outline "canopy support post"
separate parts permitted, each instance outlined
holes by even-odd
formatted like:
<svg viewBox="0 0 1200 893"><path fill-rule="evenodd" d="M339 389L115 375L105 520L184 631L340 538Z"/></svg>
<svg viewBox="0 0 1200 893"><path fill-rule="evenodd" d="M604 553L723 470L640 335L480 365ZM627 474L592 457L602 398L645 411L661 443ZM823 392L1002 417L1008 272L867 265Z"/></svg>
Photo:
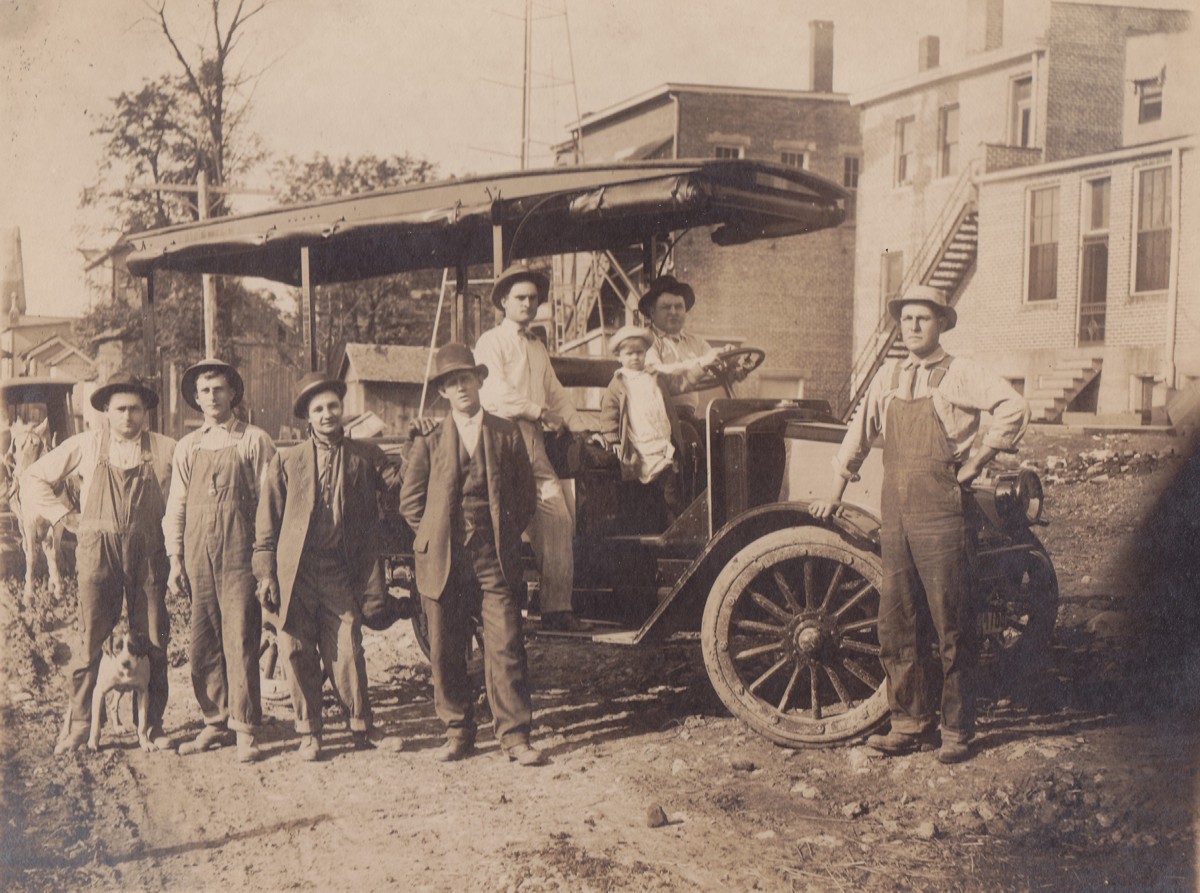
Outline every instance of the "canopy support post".
<svg viewBox="0 0 1200 893"><path fill-rule="evenodd" d="M146 277L146 286L143 295L141 319L146 380L156 391L160 390L158 380L160 371L157 367L157 356L154 299L155 274L152 269ZM152 421L150 428L156 427Z"/></svg>
<svg viewBox="0 0 1200 893"><path fill-rule="evenodd" d="M302 335L304 351L308 358L308 367L310 372L317 371L316 325L316 310L311 277L310 256L310 250L308 246L302 246L300 250L301 270L301 315Z"/></svg>

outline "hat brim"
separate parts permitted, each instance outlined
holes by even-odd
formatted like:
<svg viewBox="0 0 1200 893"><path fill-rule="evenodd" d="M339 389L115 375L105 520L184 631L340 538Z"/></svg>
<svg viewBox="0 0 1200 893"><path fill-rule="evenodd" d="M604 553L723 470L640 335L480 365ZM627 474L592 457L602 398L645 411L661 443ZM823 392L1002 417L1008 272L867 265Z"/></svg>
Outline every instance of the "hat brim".
<svg viewBox="0 0 1200 893"><path fill-rule="evenodd" d="M948 331L954 328L957 322L957 312L953 307L949 307L921 298L895 298L888 301L888 311L895 321L899 322L902 307L906 304L919 303L931 307L945 322L942 331Z"/></svg>
<svg viewBox="0 0 1200 893"><path fill-rule="evenodd" d="M325 391L331 391L337 394L340 399L344 400L347 392L347 386L344 381L331 379L313 382L301 390L296 396L293 406L293 413L296 418L302 420L308 420L308 406L314 396Z"/></svg>
<svg viewBox="0 0 1200 893"><path fill-rule="evenodd" d="M497 309L503 309L502 301L511 286L522 281L533 282L538 289L539 304L544 302L548 299L549 287L550 283L547 277L539 271L531 270L519 270L502 276L494 284L491 295L492 302Z"/></svg>
<svg viewBox="0 0 1200 893"><path fill-rule="evenodd" d="M233 393L231 408L236 407L242 402L244 395L244 381L235 368L228 364L221 362L201 362L190 367L181 375L180 385L181 393L184 400L189 406L198 411L203 411L196 398L196 384L200 375L210 372L224 375L230 383Z"/></svg>
<svg viewBox="0 0 1200 893"><path fill-rule="evenodd" d="M430 379L430 387L438 388L445 378L454 373L459 371L468 370L473 371L480 376L481 380L486 379L489 373L488 367L483 364L476 365L460 364L444 370Z"/></svg>
<svg viewBox="0 0 1200 893"><path fill-rule="evenodd" d="M112 396L118 393L132 393L140 396L146 409L151 410L157 407L159 400L157 393L144 385L137 385L129 383L116 383L102 386L94 391L89 398L93 408L101 412L106 411L108 403Z"/></svg>

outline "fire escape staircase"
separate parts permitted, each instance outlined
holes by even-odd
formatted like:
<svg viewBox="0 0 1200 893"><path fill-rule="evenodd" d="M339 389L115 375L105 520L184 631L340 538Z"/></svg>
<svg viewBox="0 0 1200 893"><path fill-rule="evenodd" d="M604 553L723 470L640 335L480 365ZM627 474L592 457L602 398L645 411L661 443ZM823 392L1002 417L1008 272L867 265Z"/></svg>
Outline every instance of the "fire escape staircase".
<svg viewBox="0 0 1200 893"><path fill-rule="evenodd" d="M906 270L898 291L901 295L914 284L930 285L946 292L951 304L956 303L962 285L974 267L978 249L978 214L975 178L978 163L972 162L963 171L913 261ZM847 419L864 396L872 378L888 359L904 357L907 353L900 338L899 325L885 310L853 364L848 381L842 392L848 395L848 402L840 407L842 418Z"/></svg>

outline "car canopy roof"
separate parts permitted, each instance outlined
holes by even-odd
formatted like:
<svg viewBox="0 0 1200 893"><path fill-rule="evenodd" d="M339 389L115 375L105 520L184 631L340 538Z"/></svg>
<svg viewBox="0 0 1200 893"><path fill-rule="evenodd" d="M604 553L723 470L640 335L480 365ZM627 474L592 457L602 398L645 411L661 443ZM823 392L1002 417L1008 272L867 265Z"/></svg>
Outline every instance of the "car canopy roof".
<svg viewBox="0 0 1200 893"><path fill-rule="evenodd" d="M157 270L261 277L293 285L301 284L301 248L308 247L311 279L324 283L350 281L419 269L456 268L494 262L502 245L504 262L522 258L641 245L691 227L714 226L712 241L724 245L805 233L837 225L844 219L843 189L806 171L756 161L703 159L590 165L482 176L390 189L160 229L130 236L129 269L145 277Z"/></svg>

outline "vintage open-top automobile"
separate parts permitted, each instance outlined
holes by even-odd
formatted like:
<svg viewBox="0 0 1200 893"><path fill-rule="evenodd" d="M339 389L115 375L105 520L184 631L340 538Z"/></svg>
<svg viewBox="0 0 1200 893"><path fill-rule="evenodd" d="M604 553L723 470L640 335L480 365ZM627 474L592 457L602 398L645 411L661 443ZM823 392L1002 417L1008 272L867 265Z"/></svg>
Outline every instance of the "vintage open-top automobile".
<svg viewBox="0 0 1200 893"><path fill-rule="evenodd" d="M808 502L825 484L844 426L824 401L738 399L735 384L762 361L762 351L747 349L728 354L710 370L726 396L711 401L694 440L680 446L687 509L669 525L636 485L624 483L612 460L577 437L552 438L547 447L560 475L571 482L576 504L576 610L597 621L594 639L640 645L677 633L698 633L705 663L715 691L733 713L767 738L790 747L857 741L886 720L887 702L876 631L880 581L878 499L879 457L873 453L837 516L822 523L808 514ZM628 284L636 307L636 286L667 267L674 233L709 226L716 246L795 236L840 223L844 191L805 171L752 161L704 159L589 166L474 178L391 190L174 227L131 237L130 270L147 277L151 304L156 270L262 277L300 286L307 330L312 331L314 282L341 282L423 268L445 268L457 283L451 337L469 342L484 327L479 293L471 294L468 268L489 262L496 271L515 259L589 255L612 266L618 257L641 256L640 270L606 278ZM1050 559L1030 528L1041 512L1041 485L1030 471L1014 470L977 480L971 525L978 544L980 625L985 659L1027 662L1049 643L1057 611L1057 583ZM583 389L605 386L616 364L610 358L558 357L554 363L565 386ZM412 589L411 532L393 515L387 577L397 589ZM413 620L422 638L423 618Z"/></svg>

